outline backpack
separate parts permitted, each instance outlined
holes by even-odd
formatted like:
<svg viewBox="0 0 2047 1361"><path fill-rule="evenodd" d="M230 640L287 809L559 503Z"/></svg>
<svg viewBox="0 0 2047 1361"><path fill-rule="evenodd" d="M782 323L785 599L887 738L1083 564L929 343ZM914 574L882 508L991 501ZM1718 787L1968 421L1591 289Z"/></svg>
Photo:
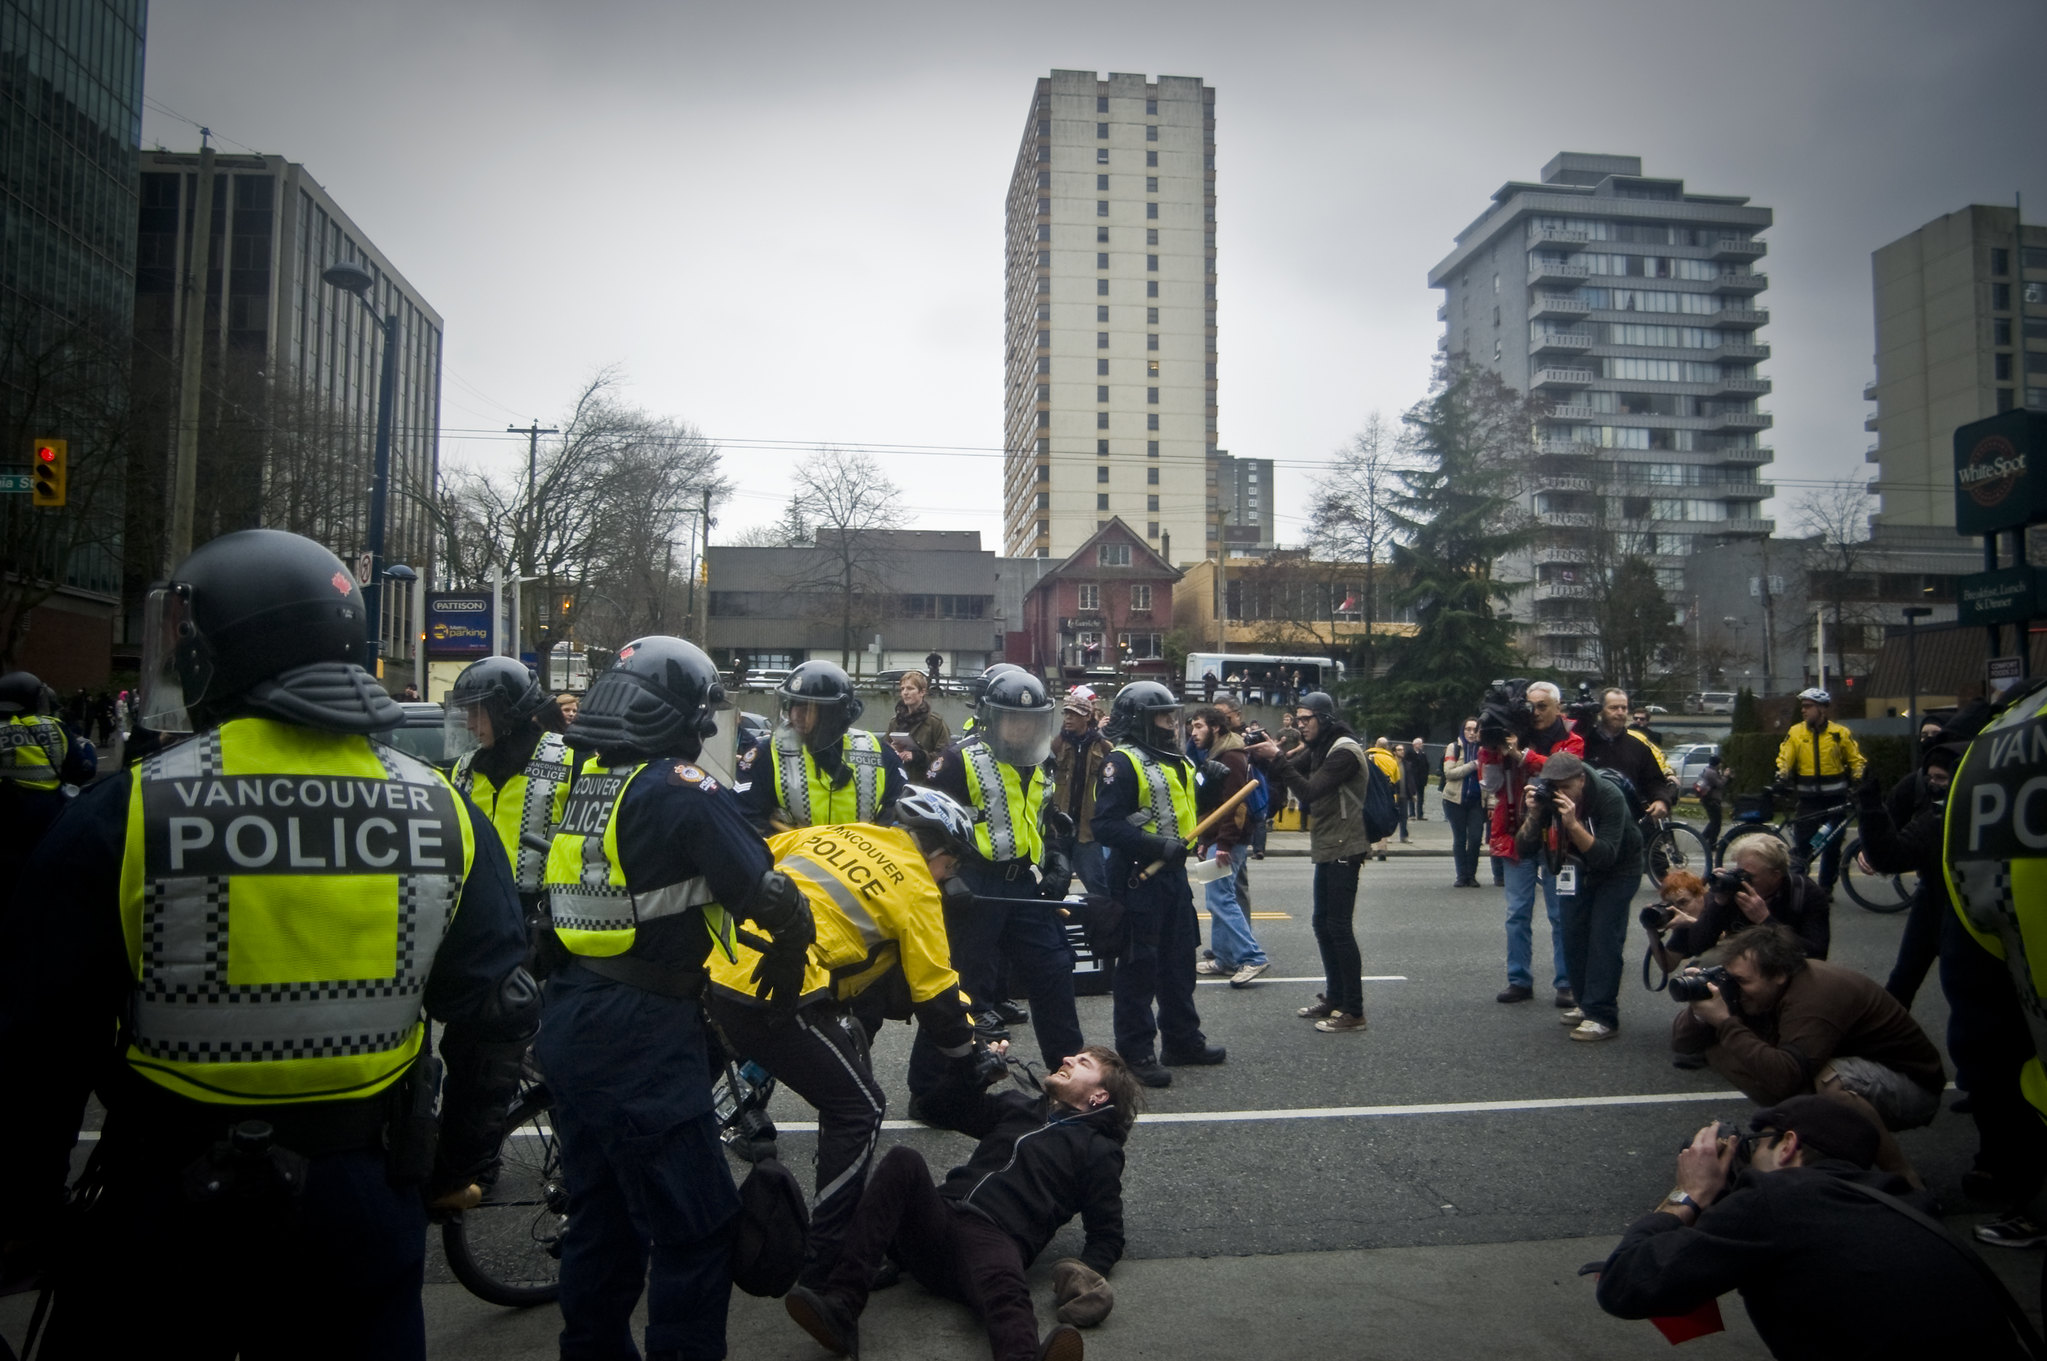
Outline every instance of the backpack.
<svg viewBox="0 0 2047 1361"><path fill-rule="evenodd" d="M1619 790L1624 797L1630 820L1638 823L1647 815L1647 805L1634 785L1625 775L1617 770L1606 768L1596 768L1596 775Z"/></svg>
<svg viewBox="0 0 2047 1361"><path fill-rule="evenodd" d="M1392 781L1360 747L1359 757L1366 769L1367 783L1362 806L1362 819L1368 840L1375 843L1390 836L1398 829L1399 819L1398 805Z"/></svg>
<svg viewBox="0 0 2047 1361"><path fill-rule="evenodd" d="M1251 779L1255 786L1255 791L1246 798L1247 819L1262 819L1268 817L1270 806L1269 786L1264 772L1253 765L1251 769Z"/></svg>
<svg viewBox="0 0 2047 1361"><path fill-rule="evenodd" d="M782 1296L795 1284L803 1264L810 1222L804 1192L793 1173L772 1154L759 1158L739 1188L740 1210L734 1221L730 1262L732 1283L745 1292L760 1297Z"/></svg>

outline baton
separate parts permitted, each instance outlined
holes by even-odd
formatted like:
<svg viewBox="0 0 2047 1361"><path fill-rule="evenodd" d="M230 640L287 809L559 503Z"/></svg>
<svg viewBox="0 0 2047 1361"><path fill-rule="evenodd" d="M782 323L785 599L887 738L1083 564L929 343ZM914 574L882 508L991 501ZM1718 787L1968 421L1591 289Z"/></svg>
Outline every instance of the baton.
<svg viewBox="0 0 2047 1361"><path fill-rule="evenodd" d="M1214 828L1224 816L1245 800L1256 787L1256 781L1248 778L1244 785L1202 820L1185 840L1190 848L1197 844L1204 833ZM1153 862L1136 876L1135 882L1146 882L1165 867L1164 859Z"/></svg>

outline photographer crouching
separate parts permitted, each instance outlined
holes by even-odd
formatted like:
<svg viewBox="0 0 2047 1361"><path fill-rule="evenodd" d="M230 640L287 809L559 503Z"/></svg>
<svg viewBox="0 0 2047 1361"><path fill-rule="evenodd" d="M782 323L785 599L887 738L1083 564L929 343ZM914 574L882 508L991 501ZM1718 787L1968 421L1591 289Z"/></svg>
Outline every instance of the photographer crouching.
<svg viewBox="0 0 2047 1361"><path fill-rule="evenodd" d="M1666 902L1683 894L1688 903L1670 902L1674 909L1661 930L1651 925L1645 908L1644 925L1650 930L1658 962L1668 974L1683 960L1704 955L1728 937L1756 925L1781 924L1795 936L1807 958L1826 959L1830 944L1830 898L1810 878L1791 869L1787 844L1767 835L1738 840L1730 854L1731 863L1714 872L1699 898L1682 893L1697 881L1688 875L1670 877L1664 885ZM1698 905L1690 912L1683 909L1693 903Z"/></svg>
<svg viewBox="0 0 2047 1361"><path fill-rule="evenodd" d="M1649 1213L1631 1224L1599 1272L1596 1300L1615 1317L1668 1319L1709 1308L1721 1294L1738 1289L1757 1333L1776 1358L1961 1356L2016 1359L2026 1354L2010 1321L2017 1308L1927 1215L1937 1212L1930 1196L1873 1167L1878 1138L1852 1111L1818 1096L1795 1096L1752 1117L1749 1135L1725 1123L1703 1127L1677 1157L1674 1189Z"/></svg>
<svg viewBox="0 0 2047 1361"><path fill-rule="evenodd" d="M1879 1133L1876 1165L1921 1184L1890 1132L1927 1125L1936 1113L1946 1075L1940 1054L1913 1017L1873 980L1855 970L1807 958L1802 941L1784 924L1767 923L1746 928L1724 945L1724 965L1687 971L1670 978L1669 995L1684 1005L1673 1022L1672 1048L1681 1054L1703 1053L1711 1067L1759 1105L1773 1105L1815 1091L1857 1110Z"/></svg>
<svg viewBox="0 0 2047 1361"><path fill-rule="evenodd" d="M1556 870L1566 966L1577 1006L1564 1012L1563 1020L1577 1023L1569 1033L1573 1041L1596 1042L1612 1038L1618 1032L1618 1000L1629 906L1641 877L1642 837L1619 786L1593 775L1580 756L1560 752L1549 757L1541 777L1529 784L1523 820L1516 838L1516 855L1531 861L1553 844L1556 852L1576 859Z"/></svg>

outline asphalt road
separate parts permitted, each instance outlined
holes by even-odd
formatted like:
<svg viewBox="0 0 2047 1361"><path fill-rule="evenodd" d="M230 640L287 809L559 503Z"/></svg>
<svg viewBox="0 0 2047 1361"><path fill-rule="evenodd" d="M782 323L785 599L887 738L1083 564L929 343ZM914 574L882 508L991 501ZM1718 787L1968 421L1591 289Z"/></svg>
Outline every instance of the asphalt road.
<svg viewBox="0 0 2047 1361"><path fill-rule="evenodd" d="M1632 931L1619 1037L1594 1046L1569 1041L1544 988L1533 1003L1498 1005L1492 997L1505 984L1501 894L1493 888L1453 889L1442 822L1414 823L1415 845L1364 869L1358 913L1369 1030L1323 1035L1293 1013L1318 992L1319 964L1309 922L1310 862L1277 854L1252 866L1255 927L1275 967L1252 988L1204 983L1197 996L1209 1039L1230 1049L1225 1066L1180 1071L1130 1137L1125 1188L1128 1258L1115 1277L1119 1308L1087 1341L1097 1357L1345 1354L1360 1356L1663 1356L1669 1348L1649 1325L1604 1317L1576 1267L1604 1256L1620 1229L1670 1187L1675 1151L1706 1121L1744 1119L1751 1106L1711 1073L1673 1070L1666 1041L1674 1004L1639 985L1640 931ZM504 1312L471 1299L430 1253L428 1307L433 1355L510 1358L552 1355L555 1311ZM868 1356L985 1356L985 1344L965 1311L908 1285L877 1295L864 1326ZM1950 1209L1979 1221L1996 1207L1968 1205L1958 1187L1975 1144L1969 1121L1948 1113L1900 1142ZM731 1354L796 1360L821 1355L772 1302L735 1299ZM1904 919L1872 915L1847 902L1835 909L1834 960L1886 975ZM808 1182L810 1110L786 1091L775 1098L785 1160ZM1687 1345L1688 1358L1763 1356L1736 1299L1728 1299L1728 1333ZM909 1027L886 1027L875 1049L894 1115L903 1110ZM958 1136L901 1123L884 1137L917 1146L937 1168L962 1159L969 1146ZM2037 1302L2038 1253L1988 1252L2030 1308ZM1914 1011L1936 1041L1944 1034L1945 1006L1932 979ZM1109 1041L1109 1000L1081 998L1081 1020L1090 1040ZM1077 1224L1057 1238L1038 1268L1079 1246ZM0 1310L0 1331L19 1337L18 1310ZM1537 959L1547 959L1547 929L1538 912Z"/></svg>

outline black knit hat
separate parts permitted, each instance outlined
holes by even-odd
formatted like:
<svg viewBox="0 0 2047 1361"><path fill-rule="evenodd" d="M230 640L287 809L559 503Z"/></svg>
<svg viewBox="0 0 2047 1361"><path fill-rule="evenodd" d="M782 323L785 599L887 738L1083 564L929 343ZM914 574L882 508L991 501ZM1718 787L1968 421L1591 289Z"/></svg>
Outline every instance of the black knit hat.
<svg viewBox="0 0 2047 1361"><path fill-rule="evenodd" d="M1865 1169L1873 1166L1879 1143L1879 1133L1869 1120L1844 1103L1817 1094L1796 1096L1753 1115L1750 1124L1753 1131L1793 1132L1818 1156L1843 1159Z"/></svg>

